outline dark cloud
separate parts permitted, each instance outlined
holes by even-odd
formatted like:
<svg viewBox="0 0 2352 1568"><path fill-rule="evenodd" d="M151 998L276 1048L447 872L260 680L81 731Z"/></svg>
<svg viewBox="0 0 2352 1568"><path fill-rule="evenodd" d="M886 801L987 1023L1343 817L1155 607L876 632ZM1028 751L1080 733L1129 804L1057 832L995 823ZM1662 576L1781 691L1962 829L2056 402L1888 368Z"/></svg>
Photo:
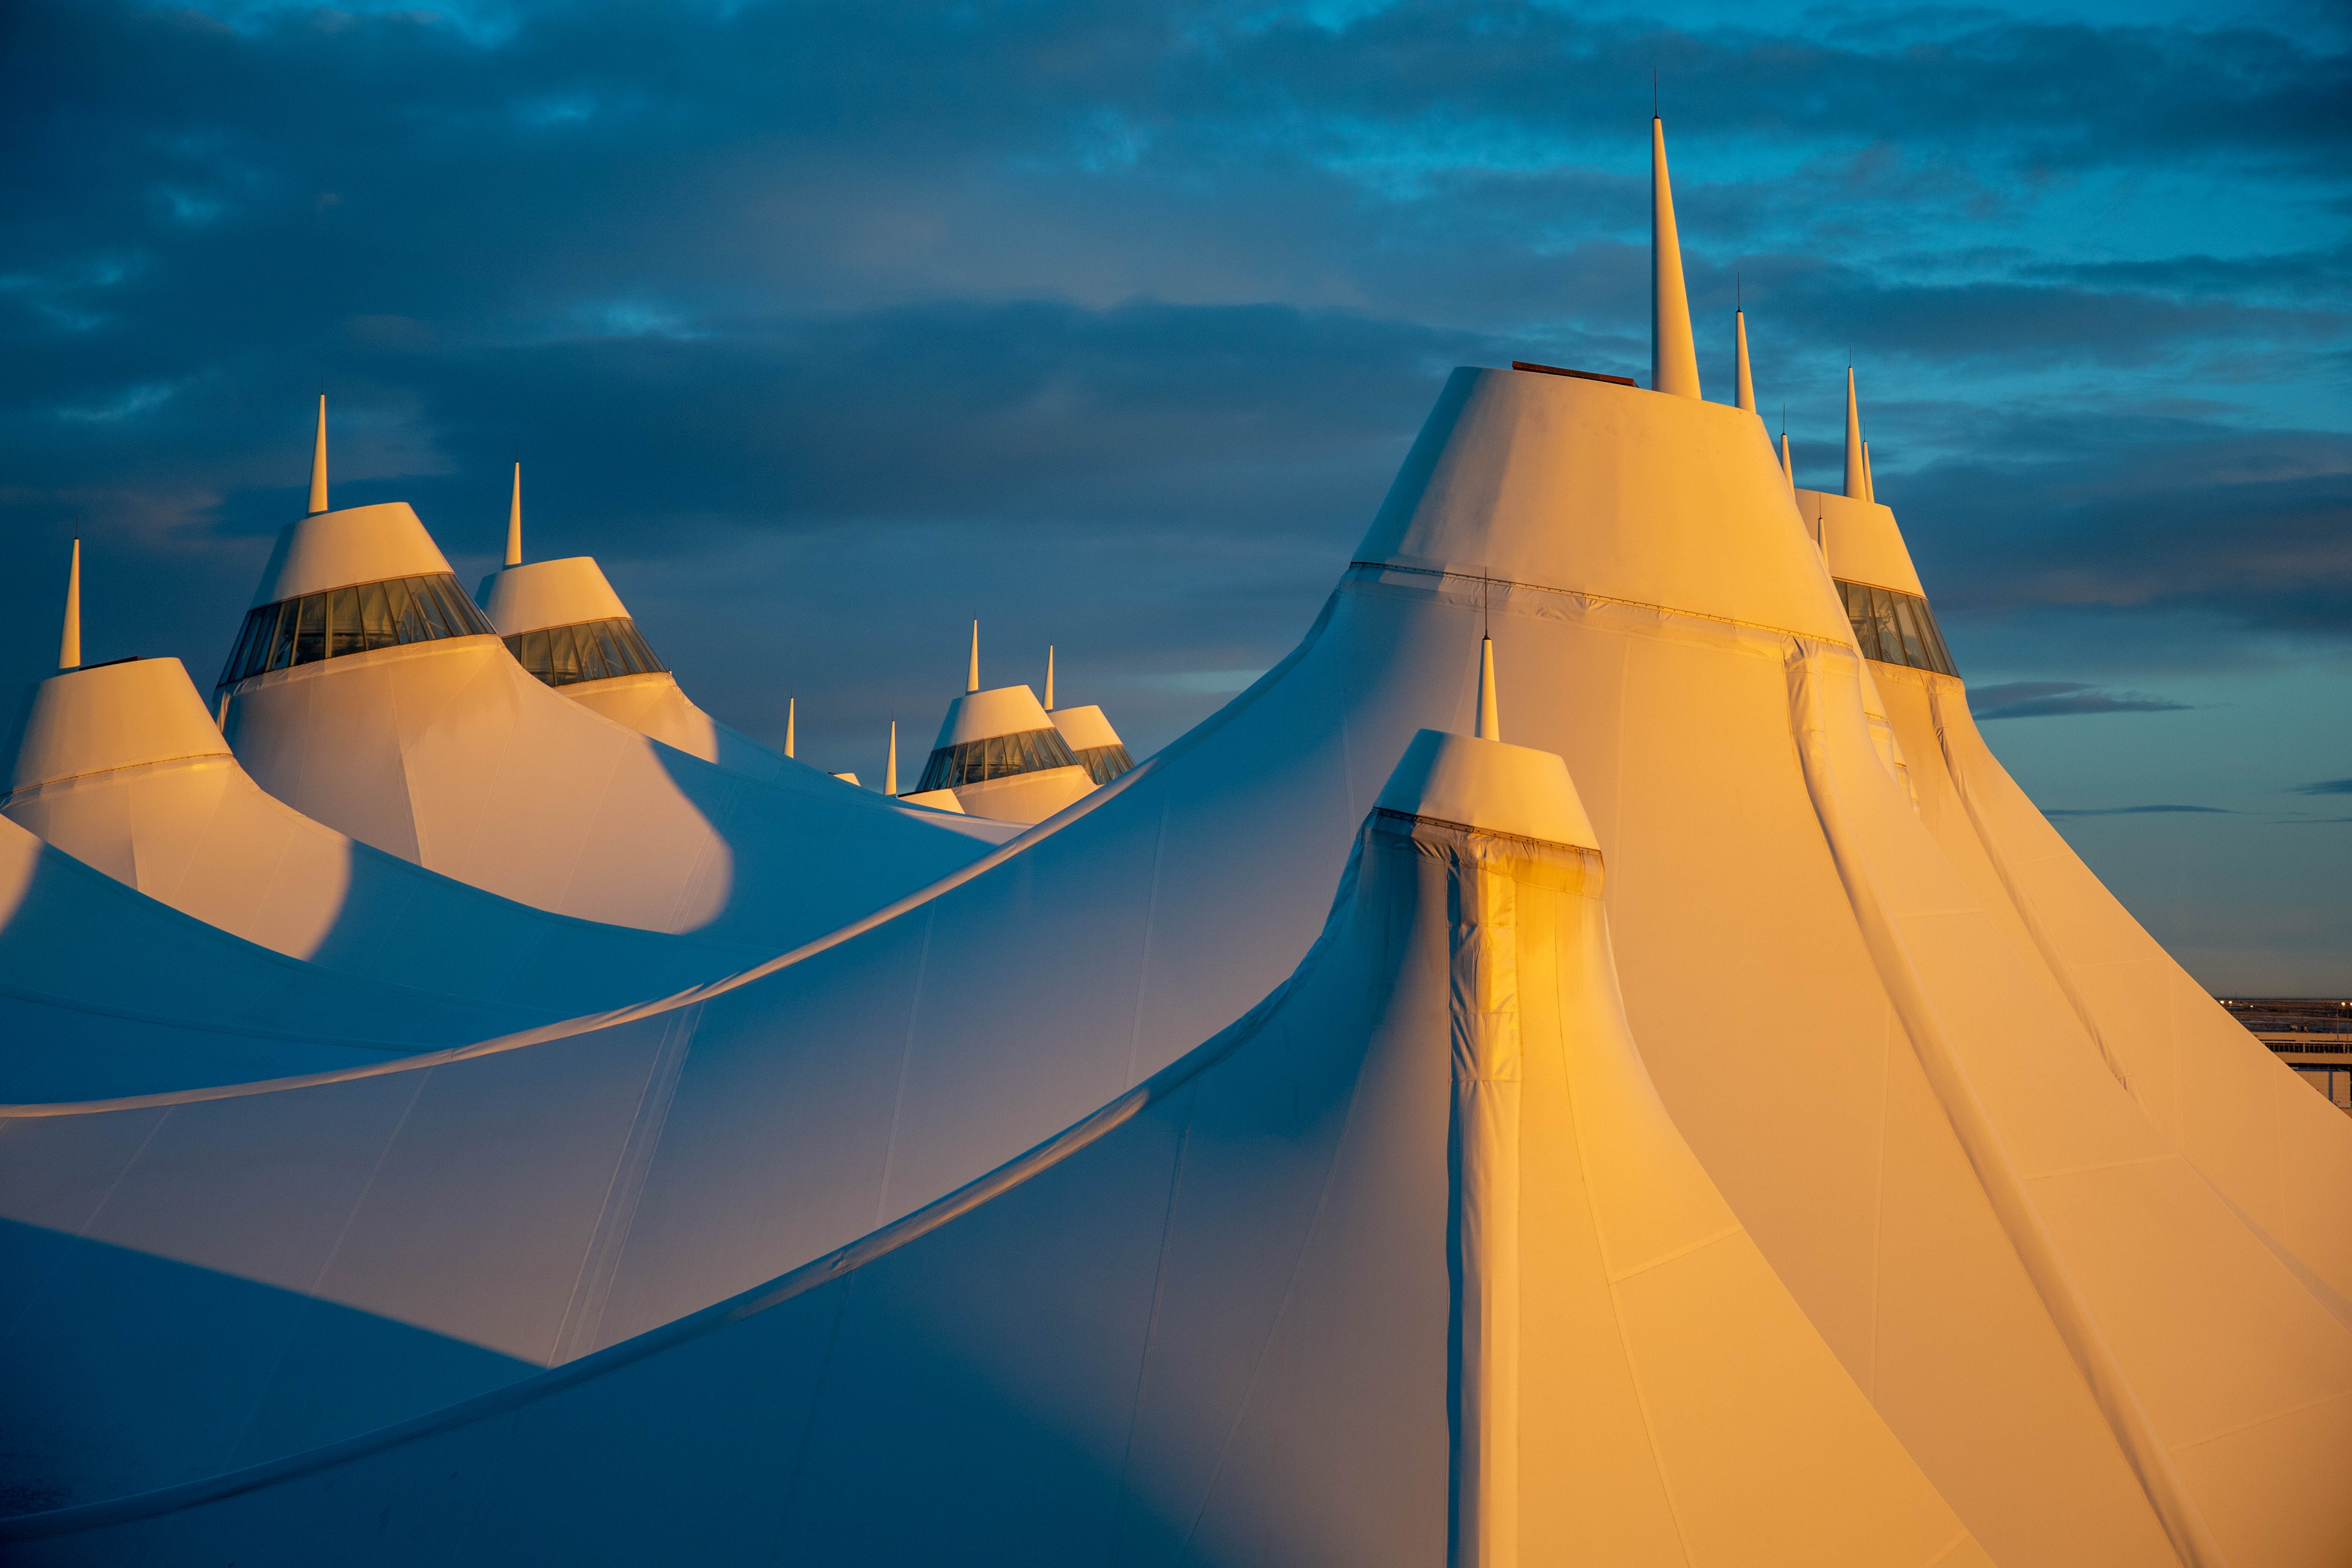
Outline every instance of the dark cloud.
<svg viewBox="0 0 2352 1568"><path fill-rule="evenodd" d="M1969 689L1971 715L1979 721L2104 713L2186 710L2189 705L2136 693L2111 694L2076 682L2029 681L1990 685ZM2197 809L2185 807L2140 807L2136 810Z"/></svg>
<svg viewBox="0 0 2352 1568"><path fill-rule="evenodd" d="M2352 777L2321 782L2298 787L2294 793L2315 795L2352 795Z"/></svg>
<svg viewBox="0 0 2352 1568"><path fill-rule="evenodd" d="M194 9L53 0L12 9L0 89L0 518L16 569L0 581L9 668L40 667L67 538L89 537L92 643L214 660L303 476L310 389L330 380L338 500L411 499L469 571L497 537L506 462L520 448L533 540L600 554L726 700L765 713L778 668L815 669L872 626L910 627L861 652L856 702L891 702L921 637L982 601L1022 637L1073 637L1171 725L1192 710L1201 673L1261 668L1288 644L1379 497L1448 364L1527 358L1646 375L1646 75L1664 70L1704 363L1720 396L1734 279L1743 279L1766 403L1795 402L1801 456L1833 451L1839 367L1860 358L1876 461L1944 616L1964 645L2041 637L2051 668L2107 673L2083 643L2219 665L2278 635L2336 639L2352 622L2352 447L2346 443L2347 68L2342 30L2298 21L2095 26L1976 8L1877 7L1781 23L1731 6L1680 26L1516 4L1383 5L1336 26L1275 5L581 3L352 13L226 1ZM2125 675L2026 702L2140 705Z"/></svg>

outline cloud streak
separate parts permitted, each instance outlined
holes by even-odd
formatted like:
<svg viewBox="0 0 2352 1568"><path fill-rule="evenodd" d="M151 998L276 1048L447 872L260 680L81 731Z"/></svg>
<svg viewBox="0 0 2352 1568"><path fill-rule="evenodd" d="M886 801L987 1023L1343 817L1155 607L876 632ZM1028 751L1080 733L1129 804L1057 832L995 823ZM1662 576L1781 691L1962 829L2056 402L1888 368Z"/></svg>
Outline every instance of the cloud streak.
<svg viewBox="0 0 2352 1568"><path fill-rule="evenodd" d="M2189 705L2137 693L2110 693L2076 682L2029 681L1997 684L1971 689L1969 695L1972 716L1979 721L2129 712L2186 711ZM2185 807L2142 807L2138 810L2192 809Z"/></svg>

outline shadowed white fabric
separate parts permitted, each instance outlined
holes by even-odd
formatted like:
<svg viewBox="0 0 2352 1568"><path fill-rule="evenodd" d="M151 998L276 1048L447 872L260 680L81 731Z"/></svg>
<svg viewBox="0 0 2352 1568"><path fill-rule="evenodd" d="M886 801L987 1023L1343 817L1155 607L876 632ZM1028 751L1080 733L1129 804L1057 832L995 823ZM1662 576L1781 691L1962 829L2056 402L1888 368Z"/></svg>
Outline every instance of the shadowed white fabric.
<svg viewBox="0 0 2352 1568"><path fill-rule="evenodd" d="M177 1492L0 1527L13 1561L291 1563L706 1561L1052 1563L1611 1563L1622 1568L1978 1565L1989 1562L1804 1318L1676 1133L1649 1083L1614 995L1597 851L1534 836L1582 816L1557 756L1424 731L1359 837L1320 940L1274 996L1203 1046L974 1184L730 1303L435 1417ZM1420 801L1413 778L1486 781L1502 795ZM1424 804L1498 825L1485 832L1398 809Z"/></svg>

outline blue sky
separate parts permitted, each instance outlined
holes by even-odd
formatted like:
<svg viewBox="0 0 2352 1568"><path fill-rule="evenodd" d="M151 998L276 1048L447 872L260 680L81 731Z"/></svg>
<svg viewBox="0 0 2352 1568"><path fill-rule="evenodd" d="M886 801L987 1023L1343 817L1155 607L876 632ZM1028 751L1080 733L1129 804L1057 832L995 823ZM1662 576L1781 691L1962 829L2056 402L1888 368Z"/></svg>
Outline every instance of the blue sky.
<svg viewBox="0 0 2352 1568"><path fill-rule="evenodd" d="M143 5L19 0L0 59L0 524L6 528L0 657L27 682L49 668L66 540L87 538L87 657L176 654L210 682L277 528L300 507L314 389L331 393L336 502L411 500L470 582L502 539L507 463L522 455L531 554L596 553L689 690L730 722L774 740L796 690L804 757L871 773L893 711L920 746L961 678L965 621L981 616L988 679L1036 679L1055 641L1066 700L1102 700L1141 751L1170 740L1293 644L1348 555L1449 365L1531 358L1646 376L1646 116L1657 71L1708 390L1725 397L1734 289L1749 308L1759 404L1787 416L1801 481L1834 485L1843 363L1857 364L1882 495L1895 506L1997 750L2113 888L2209 984L2243 991L2352 991L2352 22L2325 4L2034 5Z"/></svg>

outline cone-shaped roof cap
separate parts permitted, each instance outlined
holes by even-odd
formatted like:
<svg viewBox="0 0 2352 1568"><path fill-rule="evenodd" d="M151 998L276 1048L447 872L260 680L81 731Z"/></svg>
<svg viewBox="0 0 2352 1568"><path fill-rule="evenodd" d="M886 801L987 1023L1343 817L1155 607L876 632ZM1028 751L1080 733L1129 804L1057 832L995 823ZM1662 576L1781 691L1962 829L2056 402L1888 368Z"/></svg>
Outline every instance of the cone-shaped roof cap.
<svg viewBox="0 0 2352 1568"><path fill-rule="evenodd" d="M78 668L81 663L80 640L80 548L78 537L72 542L68 585L62 626L58 667L60 672Z"/></svg>
<svg viewBox="0 0 2352 1568"><path fill-rule="evenodd" d="M540 628L629 617L627 610L593 557L583 556L509 565L484 578L476 598L502 636L515 636Z"/></svg>
<svg viewBox="0 0 2352 1568"><path fill-rule="evenodd" d="M318 514L329 511L326 421L326 399L322 391L319 398L308 507L308 513Z"/></svg>
<svg viewBox="0 0 2352 1568"><path fill-rule="evenodd" d="M519 459L514 466L510 508L504 561L506 566L511 567L522 563L521 538L520 468Z"/></svg>
<svg viewBox="0 0 2352 1568"><path fill-rule="evenodd" d="M1863 453L1863 444L1853 370L1850 364L1847 375L1845 455L1843 493L1852 499L1866 500L1870 499Z"/></svg>
<svg viewBox="0 0 2352 1568"><path fill-rule="evenodd" d="M393 502L312 513L281 528L252 604L257 605L335 587L409 576L450 574L449 564L408 502Z"/></svg>
<svg viewBox="0 0 2352 1568"><path fill-rule="evenodd" d="M1654 116L1653 174L1653 390L1695 399L1702 396L1670 184L1662 120Z"/></svg>

